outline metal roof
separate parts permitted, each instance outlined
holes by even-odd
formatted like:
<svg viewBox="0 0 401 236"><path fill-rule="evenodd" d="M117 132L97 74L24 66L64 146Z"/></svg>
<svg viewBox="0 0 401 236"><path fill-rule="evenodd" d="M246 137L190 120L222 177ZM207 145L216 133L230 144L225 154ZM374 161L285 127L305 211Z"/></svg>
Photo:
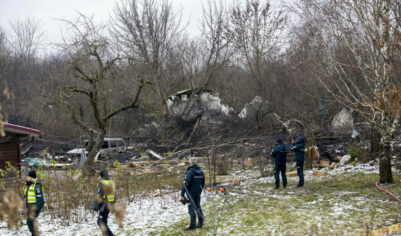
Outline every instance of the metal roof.
<svg viewBox="0 0 401 236"><path fill-rule="evenodd" d="M205 92L212 92L212 90L206 87L202 87L198 88L195 88L187 89L180 91L177 92L167 97L170 98L173 96L178 96L184 94L188 94L186 95L191 96L194 91L198 92L196 93Z"/></svg>
<svg viewBox="0 0 401 236"><path fill-rule="evenodd" d="M42 134L39 130L26 127L8 123L3 122L4 131L10 133L20 134L24 135L28 135L36 137L38 137L42 136Z"/></svg>

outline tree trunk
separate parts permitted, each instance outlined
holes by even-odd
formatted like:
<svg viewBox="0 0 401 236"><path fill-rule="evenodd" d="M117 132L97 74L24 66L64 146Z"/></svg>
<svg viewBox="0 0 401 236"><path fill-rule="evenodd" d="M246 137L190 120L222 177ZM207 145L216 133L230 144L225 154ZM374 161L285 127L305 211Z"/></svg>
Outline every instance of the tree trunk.
<svg viewBox="0 0 401 236"><path fill-rule="evenodd" d="M380 137L380 133L377 128L373 126L372 128L371 135L371 159L374 160L380 156L381 148Z"/></svg>
<svg viewBox="0 0 401 236"><path fill-rule="evenodd" d="M84 169L87 174L91 175L95 173L94 165L94 161L96 156L100 149L103 143L106 132L105 130L101 130L98 134L97 138L93 147L88 154L88 157L86 161Z"/></svg>
<svg viewBox="0 0 401 236"><path fill-rule="evenodd" d="M391 168L391 151L390 142L388 141L383 141L385 142L381 145L382 147L380 154L380 163L379 172L380 178L379 182L382 183L393 183L393 178Z"/></svg>
<svg viewBox="0 0 401 236"><path fill-rule="evenodd" d="M316 146L316 145L313 132L309 126L308 126L305 131L305 147L308 151L304 153L305 157L305 164L304 168L307 169L312 169L313 160L311 159L313 158L311 148L312 150L312 146Z"/></svg>

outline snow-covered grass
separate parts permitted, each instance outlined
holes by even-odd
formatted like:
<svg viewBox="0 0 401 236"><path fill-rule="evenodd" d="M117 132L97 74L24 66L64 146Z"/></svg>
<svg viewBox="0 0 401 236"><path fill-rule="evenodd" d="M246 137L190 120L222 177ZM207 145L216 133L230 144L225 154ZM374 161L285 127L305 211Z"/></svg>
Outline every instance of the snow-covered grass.
<svg viewBox="0 0 401 236"><path fill-rule="evenodd" d="M354 235L401 222L400 204L376 188L375 183L378 179L378 168L361 165L349 165L336 170L323 170L329 173L326 177L313 176L311 170L305 171L306 184L303 188L296 188L298 177L289 178L289 183L287 189L274 190L274 177L250 179L246 180L239 186L228 187L227 204L216 233L230 235L234 234L259 235L305 235L309 234L332 235ZM211 234L215 233L213 216L219 215L224 196L218 195L204 197L203 208L206 222L205 227L201 230L192 231L189 235L200 235ZM185 234L183 228L189 223L189 216L185 219L164 229L159 230L154 234L169 235ZM393 191L401 196L400 183L382 186ZM401 178L400 174L395 174L394 178Z"/></svg>
<svg viewBox="0 0 401 236"><path fill-rule="evenodd" d="M311 170L305 170L305 185L302 189L296 187L298 177L290 177L287 189L274 190L274 177L258 178L259 174L257 169L242 171L233 171L230 176L223 177L227 191L226 195L214 191L204 193L202 197L202 206L205 217L205 223L204 228L189 232L183 230L189 225L189 217L187 207L178 202L179 192L168 193L163 191L160 196L154 197L148 196L129 203L123 229L119 229L112 215L109 220L112 231L117 235L212 235L216 231L218 235L305 235L309 234L332 235L354 235L401 222L400 204L376 188L375 183L378 179L378 168L361 165L350 165L334 170L322 170L328 173L325 177L313 176ZM102 235L96 223L97 216L83 209L81 222L67 224L63 221L51 219L45 211L38 219L42 235ZM21 228L18 232L6 230L6 223L0 223L0 235L29 235L25 222L21 222ZM381 186L401 196L400 183ZM240 185L232 185L230 179L239 178L243 181ZM393 177L400 179L401 175L396 173ZM226 202L224 211L222 211L225 198Z"/></svg>
<svg viewBox="0 0 401 236"><path fill-rule="evenodd" d="M178 201L179 193L169 193L162 196L145 198L140 200L136 200L127 205L127 211L123 225L124 225L123 229L119 229L117 224L115 223L114 216L110 213L109 224L112 231L117 235L148 235L156 229L176 223L183 219L187 211ZM65 236L72 235L80 235L84 236L91 235L102 235L97 225L97 215L92 212L84 211L83 214L82 221L80 222L68 224L64 221L51 219L50 215L45 212L38 217L39 227L41 234L45 236L61 235ZM0 223L0 235L29 235L29 232L24 220L21 224L19 231L9 231L5 222Z"/></svg>

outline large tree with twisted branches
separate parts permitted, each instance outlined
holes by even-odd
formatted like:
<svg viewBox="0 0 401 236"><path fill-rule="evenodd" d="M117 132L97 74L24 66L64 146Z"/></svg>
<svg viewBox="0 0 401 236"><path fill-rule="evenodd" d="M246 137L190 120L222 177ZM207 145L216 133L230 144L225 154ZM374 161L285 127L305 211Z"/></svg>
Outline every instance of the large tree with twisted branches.
<svg viewBox="0 0 401 236"><path fill-rule="evenodd" d="M87 147L88 157L84 169L91 170L96 156L100 149L107 132L107 128L111 119L118 114L129 109L137 108L139 103L139 98L143 88L147 83L141 79L133 82L134 85L129 92L126 103L122 104L113 102L113 95L114 85L122 75L121 71L124 66L124 59L114 52L109 39L105 36L104 31L105 27L95 25L92 18L80 15L76 22L67 21L72 33L71 37L62 44L63 50L70 63L68 73L72 78L70 84L62 87L60 90L60 101L69 110L72 121L88 135L89 139Z"/></svg>

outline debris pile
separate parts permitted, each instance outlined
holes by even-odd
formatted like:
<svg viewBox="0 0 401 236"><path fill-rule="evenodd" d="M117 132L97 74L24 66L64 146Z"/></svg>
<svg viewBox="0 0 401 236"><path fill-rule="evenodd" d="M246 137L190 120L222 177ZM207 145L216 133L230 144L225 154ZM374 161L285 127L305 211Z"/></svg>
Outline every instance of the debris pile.
<svg viewBox="0 0 401 236"><path fill-rule="evenodd" d="M200 118L203 122L212 123L222 123L227 116L234 114L234 109L224 104L217 94L212 94L208 91L201 90L195 94L196 91L192 90L185 90L179 92L174 95L170 96L167 101L168 107L172 115L176 117L179 117L185 121L194 121Z"/></svg>
<svg viewBox="0 0 401 236"><path fill-rule="evenodd" d="M346 128L353 129L354 127L354 120L352 112L352 110L348 108L343 108L334 118L332 122L332 127L335 128Z"/></svg>

